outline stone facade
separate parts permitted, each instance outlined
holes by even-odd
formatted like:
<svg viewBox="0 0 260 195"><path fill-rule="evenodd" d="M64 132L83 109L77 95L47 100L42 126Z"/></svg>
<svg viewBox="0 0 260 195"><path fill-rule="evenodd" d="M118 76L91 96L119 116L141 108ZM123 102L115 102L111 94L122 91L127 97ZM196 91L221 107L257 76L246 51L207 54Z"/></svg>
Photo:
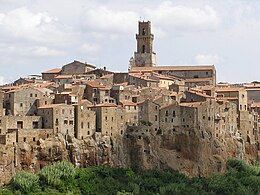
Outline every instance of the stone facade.
<svg viewBox="0 0 260 195"><path fill-rule="evenodd" d="M38 89L31 87L25 87L16 90L5 93L4 100L4 102L6 110L6 114L8 115L19 116L17 115L24 116L28 116L37 114L37 100L43 97L45 97L45 93L42 91Z"/></svg>
<svg viewBox="0 0 260 195"><path fill-rule="evenodd" d="M63 66L61 72L62 75L75 75L84 74L91 71L95 69L95 66L85 63L79 62L80 61L75 61L73 62Z"/></svg>
<svg viewBox="0 0 260 195"><path fill-rule="evenodd" d="M39 107L38 111L38 115L42 117L43 123L43 128L46 129L53 129L53 134L57 134L60 133L65 136L65 137L69 135L69 136L74 137L74 108L72 105L62 104L53 104L49 105L46 105L42 107Z"/></svg>

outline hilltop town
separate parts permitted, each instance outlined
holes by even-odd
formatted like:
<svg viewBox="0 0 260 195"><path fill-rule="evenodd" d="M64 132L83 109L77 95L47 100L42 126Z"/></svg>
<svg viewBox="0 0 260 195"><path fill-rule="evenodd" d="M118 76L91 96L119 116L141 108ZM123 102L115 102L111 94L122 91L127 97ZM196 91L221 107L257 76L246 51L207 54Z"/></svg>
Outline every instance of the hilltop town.
<svg viewBox="0 0 260 195"><path fill-rule="evenodd" d="M152 168L169 168L177 170L191 176L206 176L213 172L223 172L226 168L226 161L231 158L243 159L249 163L255 163L259 157L260 109L260 84L256 83L235 84L223 83L216 83L216 71L214 65L192 66L161 66L156 64L156 54L153 49L154 36L151 29L151 22L140 21L136 35L137 49L129 63L129 71L121 73L110 71L106 67L100 68L84 62L74 61L63 66L59 66L28 78L20 78L12 83L0 87L0 184L6 182L13 176L15 172L22 169L36 171L50 163L62 160L70 160L75 166L82 167L93 165L102 165L112 167L121 167L138 166L145 169Z"/></svg>

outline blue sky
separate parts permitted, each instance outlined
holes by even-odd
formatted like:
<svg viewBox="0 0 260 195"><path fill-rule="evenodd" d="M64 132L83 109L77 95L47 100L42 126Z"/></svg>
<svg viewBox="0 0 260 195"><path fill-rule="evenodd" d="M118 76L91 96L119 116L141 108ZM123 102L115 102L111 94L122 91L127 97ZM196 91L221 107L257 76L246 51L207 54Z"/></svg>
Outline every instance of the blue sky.
<svg viewBox="0 0 260 195"><path fill-rule="evenodd" d="M129 60L136 48L135 36L139 19L151 21L153 34L155 35L154 50L157 54L157 65L182 65L215 64L217 71L217 80L231 82L250 82L254 80L259 80L260 64L260 1L230 0L207 1L207 0L166 1L160 0L134 0L130 1L122 0L95 1L91 0L18 0L0 0L0 83L13 81L21 76L26 76L32 74L37 74L49 69L59 67L74 60L78 60L91 63L99 67L106 66L109 70L127 71Z"/></svg>

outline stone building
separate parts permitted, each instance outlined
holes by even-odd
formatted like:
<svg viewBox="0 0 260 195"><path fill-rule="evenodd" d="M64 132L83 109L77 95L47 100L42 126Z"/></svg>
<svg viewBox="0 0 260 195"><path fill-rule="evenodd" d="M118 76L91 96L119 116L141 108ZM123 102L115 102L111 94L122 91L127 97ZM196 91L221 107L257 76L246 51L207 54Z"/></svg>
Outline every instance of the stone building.
<svg viewBox="0 0 260 195"><path fill-rule="evenodd" d="M72 83L74 78L73 75L59 75L55 77L54 76L54 80L53 78L54 82L55 82L61 85L64 84L71 84Z"/></svg>
<svg viewBox="0 0 260 195"><path fill-rule="evenodd" d="M138 108L137 103L126 101L120 102L121 106L122 104L123 109L125 109L125 119L126 125L131 126L137 126L139 124L138 113Z"/></svg>
<svg viewBox="0 0 260 195"><path fill-rule="evenodd" d="M69 136L74 137L74 108L72 105L62 104L52 104L50 105L46 105L38 108L38 115L42 117L43 117L43 123L42 127L45 129L53 129L53 134L57 135L59 133L63 134L66 139L69 134Z"/></svg>
<svg viewBox="0 0 260 195"><path fill-rule="evenodd" d="M214 65L204 66L156 66L155 54L153 51L153 41L154 37L151 31L151 21L145 22L139 22L138 33L136 36L137 42L137 52L135 52L134 58L131 58L130 63L130 68L129 73L156 73L165 75L169 76L174 76L185 80L185 85L188 87L193 87L199 85L216 85L216 71Z"/></svg>
<svg viewBox="0 0 260 195"><path fill-rule="evenodd" d="M132 88L131 87L118 84L113 86L110 92L110 96L115 99L115 100L118 105L119 102L126 101L132 101L132 97L133 93L131 89L134 89Z"/></svg>
<svg viewBox="0 0 260 195"><path fill-rule="evenodd" d="M75 75L84 74L93 70L96 68L95 66L85 63L80 62L75 60L75 61L72 62L63 66L61 72L62 75Z"/></svg>
<svg viewBox="0 0 260 195"><path fill-rule="evenodd" d="M77 95L69 92L67 93L61 93L57 94L59 93L55 94L55 96L54 103L57 104L63 104L61 103L70 104L76 104L78 103L78 99L79 99Z"/></svg>
<svg viewBox="0 0 260 195"><path fill-rule="evenodd" d="M6 110L6 115L21 116L29 116L36 115L37 113L37 100L46 96L45 92L42 90L37 88L31 87L24 87L14 90L10 91L4 94L4 106Z"/></svg>
<svg viewBox="0 0 260 195"><path fill-rule="evenodd" d="M154 79L152 79L147 76L143 74L136 73L134 74L129 74L129 84L132 85L136 86L136 87L140 86L138 87L158 87L159 83L159 81Z"/></svg>
<svg viewBox="0 0 260 195"><path fill-rule="evenodd" d="M155 103L152 101L148 99L147 99L145 100L144 100L137 102L139 114L139 119L140 125L146 125L150 126L151 130L151 133L155 134L158 131L160 123L159 124L160 118L160 113L159 111L160 105Z"/></svg>
<svg viewBox="0 0 260 195"><path fill-rule="evenodd" d="M45 81L53 81L53 79L57 76L61 74L61 68L54 68L56 69L47 70L49 71L42 72L42 79Z"/></svg>
<svg viewBox="0 0 260 195"><path fill-rule="evenodd" d="M117 105L112 103L103 103L101 104L97 104L91 107L92 110L96 112L96 132L101 132L102 135L107 135L112 136L116 134L118 130L117 127Z"/></svg>
<svg viewBox="0 0 260 195"><path fill-rule="evenodd" d="M83 100L79 103L80 104L75 105L75 137L78 139L84 139L93 135L96 131L96 114L95 112L91 110L91 104L89 101Z"/></svg>
<svg viewBox="0 0 260 195"><path fill-rule="evenodd" d="M217 98L223 100L227 100L233 102L237 105L237 109L240 111L247 111L248 109L248 105L247 91L243 88L234 88L226 87L228 88L221 87L223 88L216 88Z"/></svg>
<svg viewBox="0 0 260 195"><path fill-rule="evenodd" d="M181 122L180 107L176 101L175 102L168 104L165 105L160 107L159 118L159 127L162 131L162 133L166 133L170 134L173 132L180 132L181 128Z"/></svg>
<svg viewBox="0 0 260 195"><path fill-rule="evenodd" d="M87 86L86 87L84 91L84 99L86 99L93 103L93 104L106 103L113 103L115 102L113 98L110 97L110 89L112 88L102 85L101 86L98 82L94 81L86 81L83 83Z"/></svg>

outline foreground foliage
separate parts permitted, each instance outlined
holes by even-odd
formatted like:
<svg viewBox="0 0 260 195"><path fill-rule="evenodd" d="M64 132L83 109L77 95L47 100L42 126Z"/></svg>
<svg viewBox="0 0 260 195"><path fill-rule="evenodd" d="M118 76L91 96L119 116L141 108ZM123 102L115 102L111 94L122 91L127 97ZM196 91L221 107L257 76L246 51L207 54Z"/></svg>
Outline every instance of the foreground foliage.
<svg viewBox="0 0 260 195"><path fill-rule="evenodd" d="M22 171L17 173L10 182L10 183L0 190L0 194L8 195L11 194L37 194L41 195L50 194L64 194L71 195L75 194L104 195L134 195L141 194L150 195L154 194L169 195L202 194L206 195L220 194L218 195L233 194L244 194L248 195L252 194L260 194L260 165L252 166L246 165L243 161L235 160L230 160L227 164L228 170L224 175L216 174L208 178L189 178L177 172L168 170L169 171L156 170L134 171L131 169L114 169L102 167L74 168L72 164L67 162L58 162L43 168L38 174Z"/></svg>

